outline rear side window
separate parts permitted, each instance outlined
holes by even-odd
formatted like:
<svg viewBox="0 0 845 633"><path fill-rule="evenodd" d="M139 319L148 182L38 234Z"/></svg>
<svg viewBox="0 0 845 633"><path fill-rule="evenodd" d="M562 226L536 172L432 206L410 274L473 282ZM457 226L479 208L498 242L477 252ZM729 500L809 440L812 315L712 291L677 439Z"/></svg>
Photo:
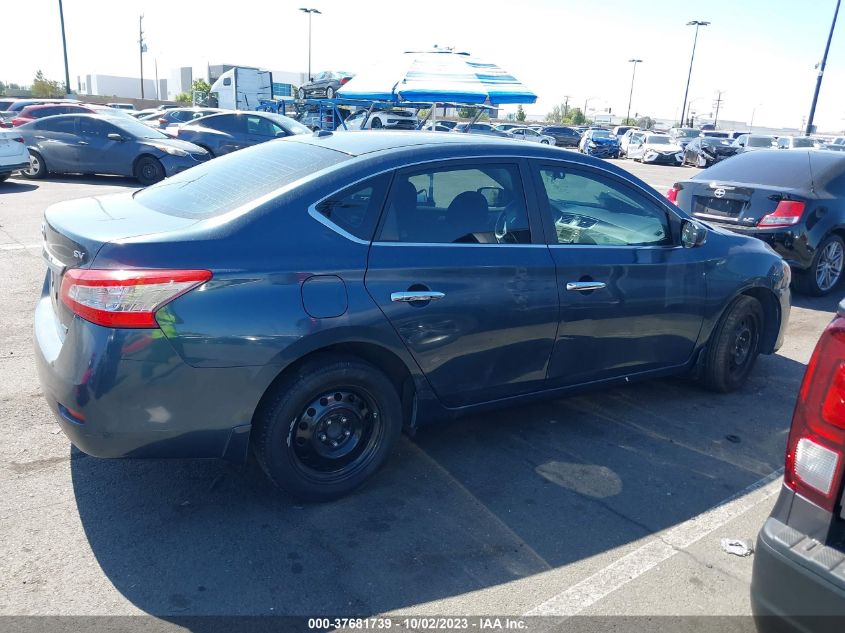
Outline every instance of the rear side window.
<svg viewBox="0 0 845 633"><path fill-rule="evenodd" d="M383 174L337 193L319 203L316 208L320 214L339 227L357 238L371 241L389 183L389 174Z"/></svg>
<svg viewBox="0 0 845 633"><path fill-rule="evenodd" d="M133 198L139 203L158 212L170 215L201 220L224 214L289 184L350 158L346 154L302 143L280 142L262 144L221 157L189 169L136 193Z"/></svg>
<svg viewBox="0 0 845 633"><path fill-rule="evenodd" d="M225 133L233 134L246 133L245 119L237 115L223 115L208 118L201 121L200 125Z"/></svg>
<svg viewBox="0 0 845 633"><path fill-rule="evenodd" d="M37 121L34 125L36 129L45 131L61 133L75 134L77 117L64 117L60 119L46 119L41 121Z"/></svg>

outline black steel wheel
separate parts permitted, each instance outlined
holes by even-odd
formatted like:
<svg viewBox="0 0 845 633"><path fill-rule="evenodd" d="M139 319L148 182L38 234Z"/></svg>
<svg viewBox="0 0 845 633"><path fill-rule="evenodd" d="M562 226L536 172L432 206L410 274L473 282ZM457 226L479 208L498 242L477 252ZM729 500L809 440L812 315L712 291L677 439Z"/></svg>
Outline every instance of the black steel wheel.
<svg viewBox="0 0 845 633"><path fill-rule="evenodd" d="M254 450L262 467L275 484L302 499L317 501L333 499L347 494L362 484L381 467L398 439L402 426L402 409L395 387L379 369L361 360L327 355L305 366L277 387L256 415Z"/></svg>
<svg viewBox="0 0 845 633"><path fill-rule="evenodd" d="M706 352L703 380L706 386L714 391L725 392L735 391L744 385L753 368L760 350L760 341L763 330L764 320L762 307L758 300L748 296L740 296L729 306L720 322L711 336Z"/></svg>
<svg viewBox="0 0 845 633"><path fill-rule="evenodd" d="M165 171L160 161L154 157L148 156L142 156L135 164L134 174L136 179L143 185L151 185L165 178Z"/></svg>

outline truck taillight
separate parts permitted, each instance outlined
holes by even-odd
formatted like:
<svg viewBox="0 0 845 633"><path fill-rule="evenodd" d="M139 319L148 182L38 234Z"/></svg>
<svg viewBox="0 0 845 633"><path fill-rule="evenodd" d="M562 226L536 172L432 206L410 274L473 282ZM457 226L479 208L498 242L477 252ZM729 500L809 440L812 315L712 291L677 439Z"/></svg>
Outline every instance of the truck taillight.
<svg viewBox="0 0 845 633"><path fill-rule="evenodd" d="M818 343L805 373L792 421L787 447L784 483L796 492L822 508L832 512L838 501L843 469L843 455L845 451L845 318L838 316L824 331Z"/></svg>
<svg viewBox="0 0 845 633"><path fill-rule="evenodd" d="M206 270L116 270L70 269L63 275L60 295L63 303L76 315L95 324L113 328L159 328L154 313L168 303L211 279L212 273Z"/></svg>

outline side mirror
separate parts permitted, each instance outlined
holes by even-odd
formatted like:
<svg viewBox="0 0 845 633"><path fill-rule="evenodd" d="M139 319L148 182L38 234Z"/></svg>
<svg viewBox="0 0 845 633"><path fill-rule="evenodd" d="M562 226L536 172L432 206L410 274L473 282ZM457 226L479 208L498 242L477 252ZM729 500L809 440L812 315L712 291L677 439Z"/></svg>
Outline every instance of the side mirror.
<svg viewBox="0 0 845 633"><path fill-rule="evenodd" d="M280 132L282 131L275 133L275 138L283 138L287 137L287 134L284 132Z"/></svg>
<svg viewBox="0 0 845 633"><path fill-rule="evenodd" d="M682 244L684 248L691 248L700 246L705 243L707 235L707 229L703 226L690 220L684 220L682 224L681 237Z"/></svg>
<svg viewBox="0 0 845 633"><path fill-rule="evenodd" d="M113 141L122 142L125 140L120 134L116 133L109 133L107 136L108 139Z"/></svg>

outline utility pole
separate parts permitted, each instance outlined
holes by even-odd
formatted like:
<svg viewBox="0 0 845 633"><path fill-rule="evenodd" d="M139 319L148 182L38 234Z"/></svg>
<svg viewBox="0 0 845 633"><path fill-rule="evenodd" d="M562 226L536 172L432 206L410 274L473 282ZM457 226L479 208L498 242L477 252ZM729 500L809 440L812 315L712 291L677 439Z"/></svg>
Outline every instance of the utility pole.
<svg viewBox="0 0 845 633"><path fill-rule="evenodd" d="M145 99L144 90L143 59L143 55L146 50L146 45L144 41L144 35L142 25L144 17L142 13L139 18L139 42L140 64L140 80L141 98Z"/></svg>
<svg viewBox="0 0 845 633"><path fill-rule="evenodd" d="M630 114L634 84L636 69L638 63L642 63L642 59L628 59L629 63L633 63L633 68L631 85L629 95L629 100L627 114L624 124L628 124L628 120L630 119Z"/></svg>
<svg viewBox="0 0 845 633"><path fill-rule="evenodd" d="M563 116L565 119L568 115L569 107L568 103L569 103L570 96L569 95L565 95L564 97L565 101L564 102L564 107Z"/></svg>
<svg viewBox="0 0 845 633"><path fill-rule="evenodd" d="M714 103L715 111L714 123L714 127L717 127L719 111L721 103L723 102L722 95L725 91L717 90L717 98Z"/></svg>
<svg viewBox="0 0 845 633"><path fill-rule="evenodd" d="M685 92L683 104L681 111L681 120L683 125L684 118L686 111L687 101L695 53L697 42L698 31L700 26L706 26L710 24L710 22L697 20L694 20L687 23L687 26L694 25L695 29L694 43L692 51L687 82Z"/></svg>
<svg viewBox="0 0 845 633"><path fill-rule="evenodd" d="M69 72L66 40L62 0L58 0L59 8L62 39L64 59L65 77L65 90L66 94L71 94L69 78Z"/></svg>
<svg viewBox="0 0 845 633"><path fill-rule="evenodd" d="M819 70L813 98L805 132L805 136L809 136L814 130L814 119L816 107L830 46L835 27L841 0L837 0L836 6L827 41L823 57L819 66Z"/></svg>
<svg viewBox="0 0 845 633"><path fill-rule="evenodd" d="M158 57L154 58L155 68L155 83L156 95L156 99L159 100L161 99L159 91L160 90L159 85L159 80L157 66L157 58Z"/></svg>

